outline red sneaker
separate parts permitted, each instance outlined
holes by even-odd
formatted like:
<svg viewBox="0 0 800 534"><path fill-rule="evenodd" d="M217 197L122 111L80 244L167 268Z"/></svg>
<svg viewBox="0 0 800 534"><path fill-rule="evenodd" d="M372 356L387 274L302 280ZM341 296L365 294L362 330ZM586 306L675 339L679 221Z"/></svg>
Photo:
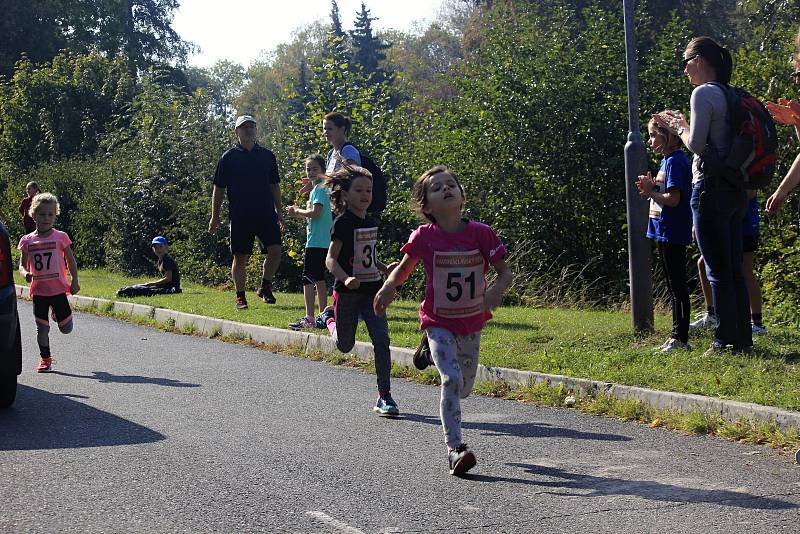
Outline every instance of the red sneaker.
<svg viewBox="0 0 800 534"><path fill-rule="evenodd" d="M37 368L37 372L42 373L50 372L52 365L52 357L41 357L40 362Z"/></svg>
<svg viewBox="0 0 800 534"><path fill-rule="evenodd" d="M248 308L248 304L246 298L244 297L237 297L236 300L236 308L240 310L243 310Z"/></svg>

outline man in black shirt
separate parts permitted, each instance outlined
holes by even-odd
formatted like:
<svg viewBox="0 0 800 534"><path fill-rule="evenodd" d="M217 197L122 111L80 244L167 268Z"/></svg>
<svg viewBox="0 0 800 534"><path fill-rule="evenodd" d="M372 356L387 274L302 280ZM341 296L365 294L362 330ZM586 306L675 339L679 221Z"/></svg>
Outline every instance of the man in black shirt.
<svg viewBox="0 0 800 534"><path fill-rule="evenodd" d="M272 279L279 265L281 253L281 233L283 229L281 198L277 163L273 152L257 144L257 129L255 119L247 114L237 117L235 130L239 143L224 153L218 162L213 182L212 213L208 229L209 233L215 234L220 226L220 213L223 197L226 190L229 206L231 251L233 255L231 272L236 292L236 308L245 310L248 306L245 295L246 277L246 266L252 251L255 238L259 240L262 252L266 254L263 266L263 276L257 295L268 303L276 303L272 290Z"/></svg>

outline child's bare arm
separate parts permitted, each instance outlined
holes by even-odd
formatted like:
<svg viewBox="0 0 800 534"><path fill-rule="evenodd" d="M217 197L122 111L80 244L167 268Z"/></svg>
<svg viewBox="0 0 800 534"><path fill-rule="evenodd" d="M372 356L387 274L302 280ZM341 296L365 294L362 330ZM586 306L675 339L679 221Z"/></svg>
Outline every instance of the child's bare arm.
<svg viewBox="0 0 800 534"><path fill-rule="evenodd" d="M377 315L383 315L390 304L396 297L396 288L407 280L419 260L405 253L403 258L395 268L390 273L386 281L375 297L373 303L373 309Z"/></svg>
<svg viewBox="0 0 800 534"><path fill-rule="evenodd" d="M512 273L505 260L505 258L493 264L493 267L498 275L494 285L486 290L484 297L484 309L491 310L497 307L502 303L502 299L505 292L511 284L513 277Z"/></svg>
<svg viewBox="0 0 800 534"><path fill-rule="evenodd" d="M155 288L167 286L171 285L173 277L173 273L171 269L167 271L165 271L164 275L161 279L154 281L148 282L142 285L146 287L150 287Z"/></svg>
<svg viewBox="0 0 800 534"><path fill-rule="evenodd" d="M77 294L80 289L78 278L78 270L77 265L71 246L67 246L64 250L64 255L67 261L67 266L70 273L71 279L70 290L71 294Z"/></svg>
<svg viewBox="0 0 800 534"><path fill-rule="evenodd" d="M681 191L677 189L673 189L663 193L657 191L653 191L650 196L654 201L663 206L672 207L676 207L680 203L681 195Z"/></svg>
<svg viewBox="0 0 800 534"><path fill-rule="evenodd" d="M338 257L342 246L342 241L334 238L331 242L325 263L327 268L334 276L338 280L344 283L347 288L353 290L357 289L360 285L360 281L356 278L348 275L339 264L336 258Z"/></svg>
<svg viewBox="0 0 800 534"><path fill-rule="evenodd" d="M27 253L23 250L20 257L19 272L24 278L27 282L32 282L32 273L27 270L28 260Z"/></svg>
<svg viewBox="0 0 800 534"><path fill-rule="evenodd" d="M316 219L321 216L323 207L322 204L314 204L313 209L306 209L300 208L296 206L291 206L287 207L287 215L295 217L303 217L311 219Z"/></svg>
<svg viewBox="0 0 800 534"><path fill-rule="evenodd" d="M389 264L386 264L376 258L376 265L379 271L387 276L401 263L396 261Z"/></svg>
<svg viewBox="0 0 800 534"><path fill-rule="evenodd" d="M642 198L650 198L662 206L675 207L680 203L681 195L679 189L673 188L663 193L659 191L655 181L650 172L645 175L639 175L636 185Z"/></svg>

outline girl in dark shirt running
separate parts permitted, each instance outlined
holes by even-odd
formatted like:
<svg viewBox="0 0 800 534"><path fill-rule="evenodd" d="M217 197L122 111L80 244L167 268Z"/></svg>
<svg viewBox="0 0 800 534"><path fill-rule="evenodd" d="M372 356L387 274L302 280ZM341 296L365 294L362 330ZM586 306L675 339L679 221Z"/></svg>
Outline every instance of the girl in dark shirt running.
<svg viewBox="0 0 800 534"><path fill-rule="evenodd" d="M377 316L373 309L373 298L382 285L381 272L388 274L393 266L386 266L376 258L376 244L378 236L378 224L366 214L372 199L372 178L368 171L360 167L344 164L342 169L326 178L336 219L333 224L331 241L326 260L326 266L335 278L333 297L333 311L324 318L340 352L348 353L353 347L359 318L364 319L373 345L379 397L373 411L384 416L395 416L399 414L399 407L390 394L390 377L391 363L389 343L388 324L385 315Z"/></svg>

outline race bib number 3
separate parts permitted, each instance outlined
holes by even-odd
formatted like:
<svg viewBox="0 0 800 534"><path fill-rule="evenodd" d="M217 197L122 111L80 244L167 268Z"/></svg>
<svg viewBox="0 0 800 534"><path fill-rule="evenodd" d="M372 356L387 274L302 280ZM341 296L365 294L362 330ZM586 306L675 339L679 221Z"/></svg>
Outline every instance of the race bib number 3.
<svg viewBox="0 0 800 534"><path fill-rule="evenodd" d="M461 252L434 252L433 271L434 313L438 316L444 318L463 318L472 316L482 313L485 289L484 266L484 259L479 250Z"/></svg>
<svg viewBox="0 0 800 534"><path fill-rule="evenodd" d="M63 263L59 266L57 242L53 241L34 243L30 245L28 250L29 262L29 270L32 271L33 279L38 281L58 279L64 267Z"/></svg>
<svg viewBox="0 0 800 534"><path fill-rule="evenodd" d="M354 230L353 276L362 282L380 281L381 279L376 260L377 227L372 228L362 228Z"/></svg>
<svg viewBox="0 0 800 534"><path fill-rule="evenodd" d="M650 199L649 217L652 218L657 219L661 218L663 206L655 201L656 200ZM656 187L656 191L665 192L665 184L666 178L664 172L659 172L655 179Z"/></svg>

